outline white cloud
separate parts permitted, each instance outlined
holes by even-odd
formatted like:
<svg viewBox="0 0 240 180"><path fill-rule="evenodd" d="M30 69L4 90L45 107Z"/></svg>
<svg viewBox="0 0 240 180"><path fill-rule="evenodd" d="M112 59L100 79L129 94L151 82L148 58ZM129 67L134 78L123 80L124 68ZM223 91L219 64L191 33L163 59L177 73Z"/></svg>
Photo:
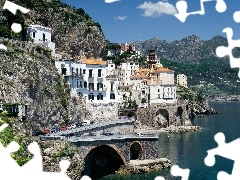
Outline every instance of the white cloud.
<svg viewBox="0 0 240 180"><path fill-rule="evenodd" d="M126 16L119 16L114 19L116 20L124 20L128 17Z"/></svg>
<svg viewBox="0 0 240 180"><path fill-rule="evenodd" d="M116 2L121 0L105 0L105 3L111 3Z"/></svg>
<svg viewBox="0 0 240 180"><path fill-rule="evenodd" d="M163 14L167 14L172 15L177 14L177 10L176 10L175 6L174 6L171 4L167 2L162 1L156 2L158 3L153 3L150 1L148 2L144 2L144 3L139 5L137 8L138 9L143 9L144 11L144 12L143 16L150 17L154 17L161 16Z"/></svg>

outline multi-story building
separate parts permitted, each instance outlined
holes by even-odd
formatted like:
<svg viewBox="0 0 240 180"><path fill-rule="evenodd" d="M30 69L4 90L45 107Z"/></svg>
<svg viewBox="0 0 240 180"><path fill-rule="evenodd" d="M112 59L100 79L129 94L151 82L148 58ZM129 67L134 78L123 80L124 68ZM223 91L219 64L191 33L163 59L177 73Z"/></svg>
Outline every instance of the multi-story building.
<svg viewBox="0 0 240 180"><path fill-rule="evenodd" d="M139 63L137 62L131 61L127 61L129 62L121 63L119 67L118 65L117 71L118 69L118 78L119 86L128 86L132 85L130 81L131 81L129 77L133 75L135 70L139 69Z"/></svg>
<svg viewBox="0 0 240 180"><path fill-rule="evenodd" d="M48 48L52 51L52 56L58 59L62 58L61 57L61 55L55 53L55 44L51 39L51 28L42 26L40 25L29 25L28 28L28 33L33 40L33 43L41 45Z"/></svg>
<svg viewBox="0 0 240 180"><path fill-rule="evenodd" d="M187 87L187 76L183 74L178 74L177 77L177 84L184 87Z"/></svg>
<svg viewBox="0 0 240 180"><path fill-rule="evenodd" d="M135 70L133 75L130 77L132 86L132 97L136 100L138 104L141 103L141 99L146 99L148 104L156 104L165 102L168 103L172 103L176 101L176 87L174 83L174 71L168 69L163 67L160 63L160 60L156 58L155 52L153 50L149 50L148 64L148 68L143 69Z"/></svg>
<svg viewBox="0 0 240 180"><path fill-rule="evenodd" d="M82 94L84 99L85 97L86 103L101 103L105 104L110 103L114 103L118 101L117 85L117 78L112 76L108 76L106 68L106 62L100 59L81 59L80 62L75 62L71 60L60 61L56 61L55 64L60 74L64 76L69 85L69 88L72 94Z"/></svg>

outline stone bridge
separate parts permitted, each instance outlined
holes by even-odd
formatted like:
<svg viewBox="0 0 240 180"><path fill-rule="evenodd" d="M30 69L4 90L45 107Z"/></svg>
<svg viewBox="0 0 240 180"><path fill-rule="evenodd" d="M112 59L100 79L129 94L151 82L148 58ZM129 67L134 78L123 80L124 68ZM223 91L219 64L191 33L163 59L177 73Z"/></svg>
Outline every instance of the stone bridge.
<svg viewBox="0 0 240 180"><path fill-rule="evenodd" d="M103 176L114 173L118 170L120 166L128 164L130 160L143 159L141 160L148 159L154 159L159 158L158 147L158 136L144 136L142 137L134 135L126 135L124 136L108 136L102 137L98 136L94 138L87 137L85 138L80 138L78 137L67 139L76 145L79 149L80 153L84 158L85 162L85 167L81 175L81 176L86 175L90 176L93 180Z"/></svg>

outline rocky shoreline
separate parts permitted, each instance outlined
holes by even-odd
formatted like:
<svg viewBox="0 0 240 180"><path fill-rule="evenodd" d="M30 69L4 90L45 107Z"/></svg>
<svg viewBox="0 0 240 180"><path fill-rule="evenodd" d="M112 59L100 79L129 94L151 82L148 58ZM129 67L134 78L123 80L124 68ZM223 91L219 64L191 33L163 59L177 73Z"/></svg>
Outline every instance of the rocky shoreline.
<svg viewBox="0 0 240 180"><path fill-rule="evenodd" d="M202 130L202 127L198 126L181 126L177 127L171 126L167 128L164 129L167 131L167 132L176 134L181 133L192 132L200 130Z"/></svg>
<svg viewBox="0 0 240 180"><path fill-rule="evenodd" d="M204 115L215 114L221 114L221 112L218 112L211 107L208 103L207 101L201 103L197 102L193 102L188 104L190 105L189 116L190 118L194 118L194 117L198 116L200 117Z"/></svg>
<svg viewBox="0 0 240 180"><path fill-rule="evenodd" d="M122 165L115 173L120 175L125 174L135 174L151 172L156 171L170 167L171 163L171 161L165 158L159 158L161 159L157 159L141 160L131 160L129 164L125 165Z"/></svg>

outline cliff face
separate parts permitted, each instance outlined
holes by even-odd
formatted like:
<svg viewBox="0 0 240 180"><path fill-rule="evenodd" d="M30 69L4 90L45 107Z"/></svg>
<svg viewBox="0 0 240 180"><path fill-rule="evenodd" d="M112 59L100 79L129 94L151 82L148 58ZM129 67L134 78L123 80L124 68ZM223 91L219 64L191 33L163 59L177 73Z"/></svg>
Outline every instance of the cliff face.
<svg viewBox="0 0 240 180"><path fill-rule="evenodd" d="M2 42L8 46L8 51L1 51L0 56L0 96L3 97L4 101L10 103L18 102L28 105L28 121L30 121L34 127L50 127L56 124L60 125L70 123L69 121L76 121L78 117L80 120L86 111L80 110L84 108L84 104L79 97L72 98L69 97L63 82L62 78L58 73L55 67L54 62L51 58L48 50L40 48L24 42L14 41L6 39L0 39L0 42ZM76 111L76 107L79 116L72 115L72 119L67 114L73 114L72 111Z"/></svg>

